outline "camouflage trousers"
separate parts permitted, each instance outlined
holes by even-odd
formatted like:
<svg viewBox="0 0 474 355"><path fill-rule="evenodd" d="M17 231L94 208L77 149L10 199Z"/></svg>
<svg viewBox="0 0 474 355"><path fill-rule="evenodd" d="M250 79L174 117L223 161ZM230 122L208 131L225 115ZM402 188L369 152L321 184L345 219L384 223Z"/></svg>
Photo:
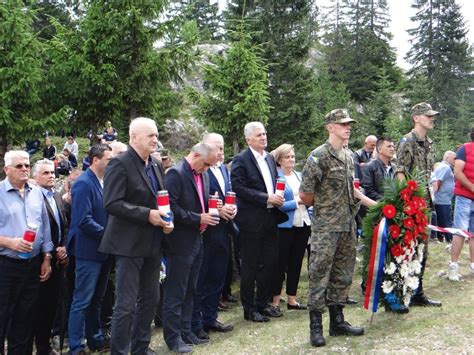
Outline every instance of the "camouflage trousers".
<svg viewBox="0 0 474 355"><path fill-rule="evenodd" d="M326 307L332 305L344 305L351 286L356 258L356 236L355 232L325 232L313 233L311 236L311 250L309 263L309 286L308 305L310 311L317 311L324 312Z"/></svg>

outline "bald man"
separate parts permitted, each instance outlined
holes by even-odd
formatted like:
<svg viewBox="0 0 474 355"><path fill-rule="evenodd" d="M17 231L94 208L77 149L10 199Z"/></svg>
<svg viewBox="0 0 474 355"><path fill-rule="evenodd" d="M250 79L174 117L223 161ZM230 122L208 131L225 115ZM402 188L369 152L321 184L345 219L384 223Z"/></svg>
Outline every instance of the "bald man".
<svg viewBox="0 0 474 355"><path fill-rule="evenodd" d="M157 192L164 189L164 171L161 163L155 161L149 156L156 151L158 140L158 131L155 122L149 118L139 117L130 122L129 132L130 140L128 149L110 162L104 181L104 205L110 215L100 248L101 251L115 255L116 262L115 289L116 297L112 320L111 354L153 354L152 350L148 348L151 336L151 324L159 298L159 280L162 250L161 244L165 233L172 232L173 224L163 220L157 208L156 201Z"/></svg>

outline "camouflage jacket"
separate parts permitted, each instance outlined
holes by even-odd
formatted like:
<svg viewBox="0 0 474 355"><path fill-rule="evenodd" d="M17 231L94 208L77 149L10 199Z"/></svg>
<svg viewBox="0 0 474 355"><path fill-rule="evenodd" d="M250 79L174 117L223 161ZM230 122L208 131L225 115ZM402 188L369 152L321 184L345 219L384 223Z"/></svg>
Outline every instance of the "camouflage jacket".
<svg viewBox="0 0 474 355"><path fill-rule="evenodd" d="M419 139L413 129L411 132L402 137L397 146L397 160L395 173L412 174L416 168L420 173L423 172L423 176L428 182L435 162L434 157L433 141L428 136L424 139Z"/></svg>
<svg viewBox="0 0 474 355"><path fill-rule="evenodd" d="M355 216L359 208L359 203L356 202L353 191L353 182L354 166L351 151L344 147L344 160L340 159L335 149L331 146L329 142L326 143L312 151L306 162L302 175L302 179L300 187L300 192L310 193L314 194L314 208L312 220L312 228L313 232L349 232L353 231L355 220Z"/></svg>

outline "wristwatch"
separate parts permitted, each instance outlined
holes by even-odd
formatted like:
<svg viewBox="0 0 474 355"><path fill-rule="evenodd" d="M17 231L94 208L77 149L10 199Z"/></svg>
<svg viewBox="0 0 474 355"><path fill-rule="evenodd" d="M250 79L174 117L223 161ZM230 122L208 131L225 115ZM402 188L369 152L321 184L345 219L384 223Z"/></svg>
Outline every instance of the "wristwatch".
<svg viewBox="0 0 474 355"><path fill-rule="evenodd" d="M51 253L46 253L45 252L44 257L47 258L51 259L52 257Z"/></svg>

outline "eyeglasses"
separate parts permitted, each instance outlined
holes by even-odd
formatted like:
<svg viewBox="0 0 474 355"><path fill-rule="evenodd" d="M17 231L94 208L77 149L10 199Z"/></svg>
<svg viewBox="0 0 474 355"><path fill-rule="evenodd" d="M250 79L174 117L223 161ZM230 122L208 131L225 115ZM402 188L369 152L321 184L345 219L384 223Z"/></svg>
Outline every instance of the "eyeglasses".
<svg viewBox="0 0 474 355"><path fill-rule="evenodd" d="M27 169L31 168L30 167L30 164L18 164L12 167L15 167L13 168L19 169L23 168L23 167Z"/></svg>

